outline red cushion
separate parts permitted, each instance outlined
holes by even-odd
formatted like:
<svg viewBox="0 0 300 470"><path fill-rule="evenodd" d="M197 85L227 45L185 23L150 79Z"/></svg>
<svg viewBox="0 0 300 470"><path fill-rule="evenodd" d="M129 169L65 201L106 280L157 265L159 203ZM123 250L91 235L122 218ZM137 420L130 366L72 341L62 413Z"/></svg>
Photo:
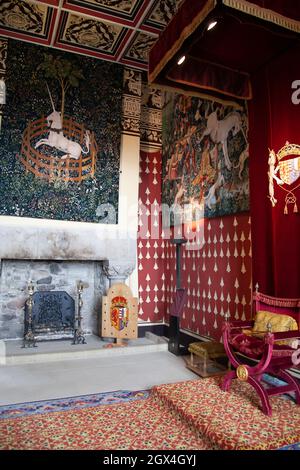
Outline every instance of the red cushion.
<svg viewBox="0 0 300 470"><path fill-rule="evenodd" d="M261 356L264 350L264 342L256 337L250 336L243 333L238 333L231 336L229 341L232 346L238 351L242 353L251 358L257 358Z"/></svg>

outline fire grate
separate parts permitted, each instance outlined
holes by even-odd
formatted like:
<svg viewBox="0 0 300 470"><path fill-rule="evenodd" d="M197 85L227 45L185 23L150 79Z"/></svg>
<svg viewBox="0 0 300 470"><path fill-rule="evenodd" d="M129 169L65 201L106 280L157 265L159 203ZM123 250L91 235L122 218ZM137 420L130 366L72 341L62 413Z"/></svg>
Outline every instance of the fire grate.
<svg viewBox="0 0 300 470"><path fill-rule="evenodd" d="M24 342L23 347L36 347L36 341L41 340L62 339L73 338L73 344L85 344L85 340L81 326L81 315L82 299L81 297L83 286L80 281L77 287L78 295L78 311L76 316L75 311L75 301L66 291L39 291L34 293L34 288L31 281L28 286L29 297L25 303L24 326Z"/></svg>
<svg viewBox="0 0 300 470"><path fill-rule="evenodd" d="M32 318L32 326L34 330L36 339L43 337L63 337L72 335L74 331L75 309L75 301L69 294L63 291L44 291L42 292L35 292L33 295ZM26 305L25 312L25 324L28 323L28 308Z"/></svg>

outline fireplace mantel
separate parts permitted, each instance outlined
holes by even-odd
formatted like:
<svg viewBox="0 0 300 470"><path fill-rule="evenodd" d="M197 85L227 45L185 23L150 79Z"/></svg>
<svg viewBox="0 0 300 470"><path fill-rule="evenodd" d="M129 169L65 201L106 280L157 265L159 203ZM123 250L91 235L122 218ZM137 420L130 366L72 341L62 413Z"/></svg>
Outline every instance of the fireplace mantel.
<svg viewBox="0 0 300 470"><path fill-rule="evenodd" d="M0 259L56 260L99 261L105 261L109 271L113 275L122 271L126 272L127 276L131 274L135 266L136 258L136 232L116 225L94 224L13 217L0 216Z"/></svg>
<svg viewBox="0 0 300 470"><path fill-rule="evenodd" d="M99 332L98 319L101 308L101 299L109 285L119 282L125 282L134 270L136 261L136 231L131 231L122 225L115 225L93 224L1 216L0 221L0 339L13 339L22 337L24 329L24 306L27 296L27 289L28 281L32 279L36 290L62 290L68 292L74 299L76 295L76 286L79 280L85 284L83 304L83 327L86 334Z"/></svg>

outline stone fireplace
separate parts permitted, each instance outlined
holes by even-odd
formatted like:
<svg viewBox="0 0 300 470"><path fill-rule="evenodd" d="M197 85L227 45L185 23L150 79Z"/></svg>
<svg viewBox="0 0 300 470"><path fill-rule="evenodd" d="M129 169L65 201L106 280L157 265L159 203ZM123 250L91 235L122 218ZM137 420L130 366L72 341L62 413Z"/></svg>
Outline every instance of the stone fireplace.
<svg viewBox="0 0 300 470"><path fill-rule="evenodd" d="M35 292L42 291L66 291L75 301L77 305L77 283L81 280L84 284L82 313L83 319L83 326L85 334L98 333L98 320L101 309L101 299L106 289L106 281L103 269L103 262L91 261L65 261L43 260L15 260L2 260L1 265L0 309L1 313L0 319L1 323L0 334L0 339L22 338L24 330L24 305L28 295L27 288L29 280L34 284Z"/></svg>
<svg viewBox="0 0 300 470"><path fill-rule="evenodd" d="M75 301L75 310L77 306L77 283L81 281L84 287L82 295L83 304L81 312L83 318L82 327L85 334L99 334L99 323L102 295L106 293L109 286L115 282L124 282L134 269L136 253L136 235L123 230L119 226L86 224L5 217L0 217L0 339L13 339L22 338L24 333L24 305L28 295L27 287L30 280L34 283L35 291L66 291Z"/></svg>

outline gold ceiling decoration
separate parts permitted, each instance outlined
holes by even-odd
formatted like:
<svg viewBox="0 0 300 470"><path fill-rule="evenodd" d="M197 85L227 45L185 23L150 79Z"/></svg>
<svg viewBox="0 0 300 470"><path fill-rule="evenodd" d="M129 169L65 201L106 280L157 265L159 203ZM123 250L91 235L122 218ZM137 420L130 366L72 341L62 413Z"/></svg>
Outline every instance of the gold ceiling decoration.
<svg viewBox="0 0 300 470"><path fill-rule="evenodd" d="M24 40L34 43L124 64L142 70L148 70L148 53L151 46L176 12L183 0L35 0L6 0L0 4L0 37Z"/></svg>

